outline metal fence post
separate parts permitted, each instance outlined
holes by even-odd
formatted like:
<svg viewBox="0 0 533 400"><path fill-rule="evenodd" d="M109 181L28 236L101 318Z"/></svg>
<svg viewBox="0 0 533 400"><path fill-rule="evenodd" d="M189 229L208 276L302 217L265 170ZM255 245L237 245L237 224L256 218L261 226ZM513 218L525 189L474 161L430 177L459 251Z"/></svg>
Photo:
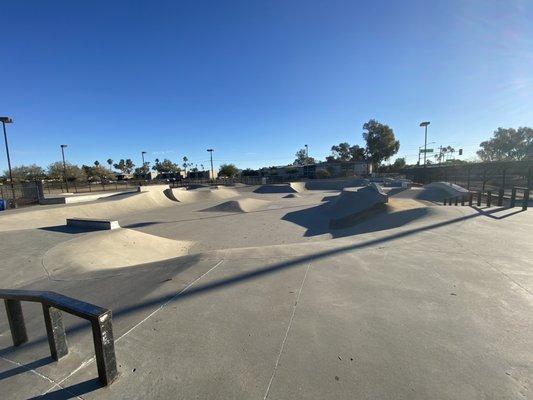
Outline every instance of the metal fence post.
<svg viewBox="0 0 533 400"><path fill-rule="evenodd" d="M28 341L28 339L23 315L20 300L12 300L6 299L4 301L13 342L14 346L18 346Z"/></svg>
<svg viewBox="0 0 533 400"><path fill-rule="evenodd" d="M114 348L114 342L112 328L112 313L110 311L98 317L98 320L92 323L93 339L95 348L97 368L100 381L105 385L108 385L115 380L118 374L117 371L116 360Z"/></svg>
<svg viewBox="0 0 533 400"><path fill-rule="evenodd" d="M444 198L443 205L445 206L447 203L447 198Z"/></svg>
<svg viewBox="0 0 533 400"><path fill-rule="evenodd" d="M483 192L479 191L477 193L477 206L481 206L482 198L482 193Z"/></svg>
<svg viewBox="0 0 533 400"><path fill-rule="evenodd" d="M461 197L461 206L464 206L465 204L465 197L463 194Z"/></svg>
<svg viewBox="0 0 533 400"><path fill-rule="evenodd" d="M498 196L497 205L501 207L503 205L504 189L505 188L500 188Z"/></svg>
<svg viewBox="0 0 533 400"><path fill-rule="evenodd" d="M515 207L516 201L516 194L517 190L514 186L512 189L511 195L510 206L511 208Z"/></svg>
<svg viewBox="0 0 533 400"><path fill-rule="evenodd" d="M487 199L486 203L487 207L491 207L492 193L493 192L489 190L488 192L487 190Z"/></svg>
<svg viewBox="0 0 533 400"><path fill-rule="evenodd" d="M473 205L473 198L474 194L473 192L469 192L469 206L472 207Z"/></svg>
<svg viewBox="0 0 533 400"><path fill-rule="evenodd" d="M60 310L42 303L43 312L51 356L54 360L58 360L68 354L68 349L65 332L62 321L62 316Z"/></svg>
<svg viewBox="0 0 533 400"><path fill-rule="evenodd" d="M528 206L530 191L529 187L528 189L524 191L523 200L522 210L524 211L527 210Z"/></svg>
<svg viewBox="0 0 533 400"><path fill-rule="evenodd" d="M455 196L455 206L459 205L458 204L458 196Z"/></svg>

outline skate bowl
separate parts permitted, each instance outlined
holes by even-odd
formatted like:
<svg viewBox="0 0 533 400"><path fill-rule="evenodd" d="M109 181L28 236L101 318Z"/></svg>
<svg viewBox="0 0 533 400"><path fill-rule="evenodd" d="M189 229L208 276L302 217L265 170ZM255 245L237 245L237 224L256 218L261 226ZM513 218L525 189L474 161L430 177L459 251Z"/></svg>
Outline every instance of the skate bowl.
<svg viewBox="0 0 533 400"><path fill-rule="evenodd" d="M269 201L262 200L250 198L244 198L246 199L232 200L228 201L206 209L201 211L212 212L236 212L245 213L263 210L267 209L267 208L270 203Z"/></svg>
<svg viewBox="0 0 533 400"><path fill-rule="evenodd" d="M180 240L173 240L145 233L131 229L121 228L115 230L86 233L71 240L60 243L47 251L42 260L43 265L49 273L54 274L74 270L92 271L116 269L160 261L186 255L195 242Z"/></svg>
<svg viewBox="0 0 533 400"><path fill-rule="evenodd" d="M188 190L184 188L178 188L168 189L164 191L165 195L171 200L182 203L190 203L208 200L217 200L230 198L239 196L239 194L236 190L224 187L218 188L204 188Z"/></svg>

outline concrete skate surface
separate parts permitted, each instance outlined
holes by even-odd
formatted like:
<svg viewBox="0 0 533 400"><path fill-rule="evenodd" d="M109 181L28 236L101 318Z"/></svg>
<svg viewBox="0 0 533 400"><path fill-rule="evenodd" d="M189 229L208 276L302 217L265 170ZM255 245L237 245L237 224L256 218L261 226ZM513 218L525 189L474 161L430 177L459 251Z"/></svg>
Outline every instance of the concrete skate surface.
<svg viewBox="0 0 533 400"><path fill-rule="evenodd" d="M14 348L5 316L0 318L0 398L89 399L481 399L524 399L530 397L533 368L533 216L530 210L442 205L443 198L450 195L441 187L384 190L389 197L378 212L365 214L341 229L331 229L331 217L370 209L370 203L359 204L358 189L332 186L292 185L299 197L288 197L285 191L258 193L256 187L177 189L154 187L141 192L74 205L42 206L0 214L1 288L51 290L111 309L119 377L109 388L98 384L90 327L84 321L63 313L70 354L56 363L50 358L40 304L22 303L30 342ZM112 231L85 231L65 227L67 217L117 218L122 228Z"/></svg>

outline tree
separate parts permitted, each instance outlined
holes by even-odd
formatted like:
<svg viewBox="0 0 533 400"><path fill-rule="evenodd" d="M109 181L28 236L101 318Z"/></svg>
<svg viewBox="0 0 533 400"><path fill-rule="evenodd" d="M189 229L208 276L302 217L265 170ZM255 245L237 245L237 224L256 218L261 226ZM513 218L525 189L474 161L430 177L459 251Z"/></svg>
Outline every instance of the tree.
<svg viewBox="0 0 533 400"><path fill-rule="evenodd" d="M12 173L13 181L19 181L17 182L26 181L32 181L42 179L46 176L45 171L39 166L35 164L29 165L23 165L16 167L12 168ZM6 170L4 173L5 176L9 177L9 171Z"/></svg>
<svg viewBox="0 0 533 400"><path fill-rule="evenodd" d="M400 145L399 141L395 139L395 136L393 131L388 125L379 123L377 120L371 119L363 125L363 129L367 132L363 132L363 136L366 142L366 153L372 162L373 166L377 169L380 163L387 160L398 152Z"/></svg>
<svg viewBox="0 0 533 400"><path fill-rule="evenodd" d="M165 159L162 161L158 160L160 159L155 159L155 164L152 168L152 170L156 171L159 173L177 173L181 171L181 168L170 160L169 159Z"/></svg>
<svg viewBox="0 0 533 400"><path fill-rule="evenodd" d="M392 165L392 169L395 171L405 168L406 164L405 158L401 157L403 158L397 158Z"/></svg>
<svg viewBox="0 0 533 400"><path fill-rule="evenodd" d="M94 165L97 167L100 166L100 162L98 161L94 161Z"/></svg>
<svg viewBox="0 0 533 400"><path fill-rule="evenodd" d="M357 145L351 146L347 142L343 142L333 146L331 148L332 155L327 157L326 160L328 162L337 162L358 161L362 161L366 160L365 149Z"/></svg>
<svg viewBox="0 0 533 400"><path fill-rule="evenodd" d="M184 169L185 173L186 175L187 173L187 168L192 165L192 163L188 163L188 159L187 156L184 156L182 160L183 160L183 164L182 165Z"/></svg>
<svg viewBox="0 0 533 400"><path fill-rule="evenodd" d="M94 181L103 182L113 180L116 178L116 175L112 172L106 169L99 164L94 166L82 165L82 169L86 176L88 181Z"/></svg>
<svg viewBox="0 0 533 400"><path fill-rule="evenodd" d="M312 157L307 156L307 150L305 149L299 149L295 155L296 157L295 161L292 163L295 165L304 165L315 164L316 160Z"/></svg>
<svg viewBox="0 0 533 400"><path fill-rule="evenodd" d="M118 163L114 164L114 168L121 171L124 174L131 174L135 166L131 159L121 159Z"/></svg>
<svg viewBox="0 0 533 400"><path fill-rule="evenodd" d="M230 178L234 176L238 173L238 171L237 167L233 164L222 164L220 167L219 172L219 176L225 176Z"/></svg>
<svg viewBox="0 0 533 400"><path fill-rule="evenodd" d="M533 156L533 128L527 127L519 127L518 129L510 128L503 128L499 127L494 133L493 137L489 140L485 141L480 144L481 149L477 153L480 158L484 161L499 161L522 160L529 156Z"/></svg>
<svg viewBox="0 0 533 400"><path fill-rule="evenodd" d="M66 176L68 181L84 181L88 178L82 169L76 165L66 162L65 165L66 172ZM64 167L62 161L58 161L49 165L48 168L47 174L49 178L57 180L64 180Z"/></svg>
<svg viewBox="0 0 533 400"><path fill-rule="evenodd" d="M113 165L113 160L109 158L108 160L107 158L107 163L109 166L109 170L111 170Z"/></svg>

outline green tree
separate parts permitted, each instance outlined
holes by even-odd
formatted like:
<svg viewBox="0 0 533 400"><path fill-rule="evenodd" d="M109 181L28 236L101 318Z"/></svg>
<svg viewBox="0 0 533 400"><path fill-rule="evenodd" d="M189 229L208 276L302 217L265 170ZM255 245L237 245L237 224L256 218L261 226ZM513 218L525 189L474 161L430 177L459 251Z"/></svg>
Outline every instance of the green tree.
<svg viewBox="0 0 533 400"><path fill-rule="evenodd" d="M333 146L331 148L332 155L327 157L326 160L328 162L336 162L359 161L364 161L366 157L365 153L365 149L357 145L350 146L348 142L343 142Z"/></svg>
<svg viewBox="0 0 533 400"><path fill-rule="evenodd" d="M494 133L493 137L489 140L485 141L480 144L480 150L476 152L482 161L495 161L522 160L529 156L533 156L533 128L527 127L519 127L518 129L510 128L503 128L499 127Z"/></svg>
<svg viewBox="0 0 533 400"><path fill-rule="evenodd" d="M118 163L114 164L114 168L120 171L125 174L131 174L135 166L131 159L121 159Z"/></svg>
<svg viewBox="0 0 533 400"><path fill-rule="evenodd" d="M296 158L293 164L298 165L304 165L315 164L316 160L312 157L308 157L306 149L301 148L303 149L298 150L296 154L295 153Z"/></svg>
<svg viewBox="0 0 533 400"><path fill-rule="evenodd" d="M66 162L65 165L66 172L66 176L68 181L83 181L87 180L87 176L81 168L76 165ZM60 180L64 180L64 171L63 164L60 160L49 165L47 170L47 174L50 179Z"/></svg>
<svg viewBox="0 0 533 400"><path fill-rule="evenodd" d="M108 160L107 158L107 163L109 166L109 170L111 170L113 165L113 161L110 157Z"/></svg>
<svg viewBox="0 0 533 400"><path fill-rule="evenodd" d="M388 125L380 123L372 118L362 126L365 132L363 132L363 136L366 142L366 153L377 171L377 168L382 162L387 160L399 151L400 143L395 137L393 130Z"/></svg>
<svg viewBox="0 0 533 400"><path fill-rule="evenodd" d="M187 156L184 156L182 160L183 160L183 164L182 165L184 169L185 173L186 176L187 174L187 168L193 164L188 162L189 161Z"/></svg>
<svg viewBox="0 0 533 400"><path fill-rule="evenodd" d="M29 165L23 165L12 168L12 174L13 180L18 182L25 181L31 181L43 179L46 175L44 170L39 166L35 164ZM7 169L4 174L7 178L9 175L9 171Z"/></svg>
<svg viewBox="0 0 533 400"><path fill-rule="evenodd" d="M233 164L222 164L220 167L219 172L219 176L223 176L231 178L231 177L235 176L238 172L238 171L237 167Z"/></svg>
<svg viewBox="0 0 533 400"><path fill-rule="evenodd" d="M112 180L116 179L116 175L112 172L98 164L99 165L92 166L82 165L82 169L86 176L88 181L99 182L103 182Z"/></svg>
<svg viewBox="0 0 533 400"><path fill-rule="evenodd" d="M153 165L152 170L156 171L159 173L177 173L181 171L181 168L170 160L169 159L165 159L162 161L156 158L154 166Z"/></svg>

